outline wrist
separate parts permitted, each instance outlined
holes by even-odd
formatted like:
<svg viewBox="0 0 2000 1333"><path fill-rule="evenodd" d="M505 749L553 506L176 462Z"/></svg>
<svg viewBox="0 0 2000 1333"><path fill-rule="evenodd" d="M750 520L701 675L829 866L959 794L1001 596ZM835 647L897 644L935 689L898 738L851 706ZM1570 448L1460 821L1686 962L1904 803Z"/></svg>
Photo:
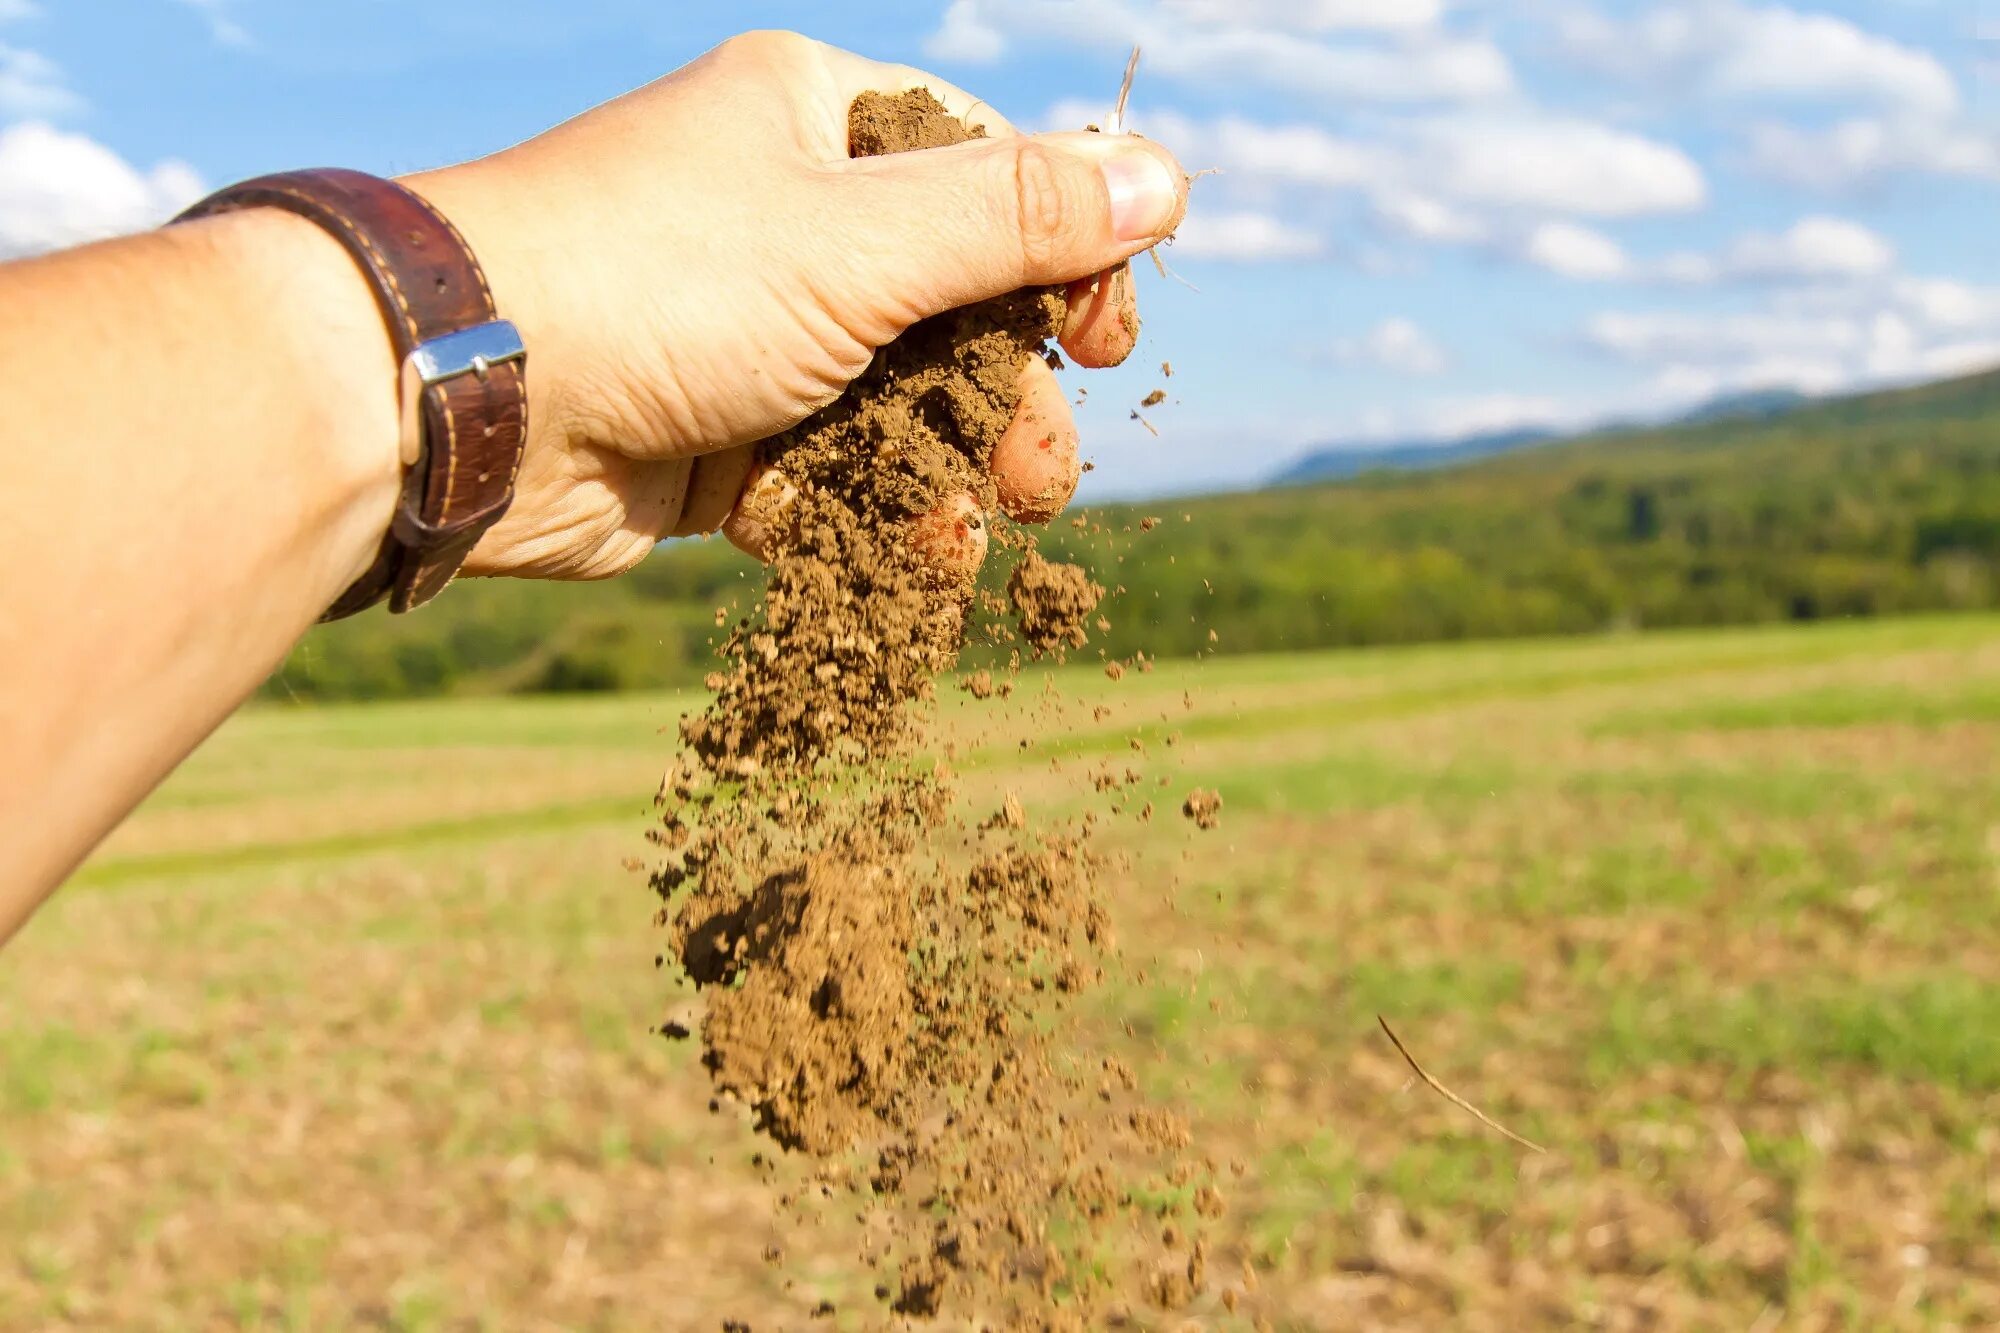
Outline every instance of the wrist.
<svg viewBox="0 0 2000 1333"><path fill-rule="evenodd" d="M302 218L272 209L251 209L182 224L165 233L209 250L236 279L226 287L241 327L258 329L261 342L286 373L244 388L274 400L260 415L273 422L296 421L301 428L286 435L309 443L292 465L300 484L285 501L298 510L299 547L287 557L296 560L324 607L369 569L394 511L401 476L397 365L383 316L351 258L324 231Z"/></svg>
<svg viewBox="0 0 2000 1333"><path fill-rule="evenodd" d="M497 312L491 282L458 229L430 202L402 184L348 169L323 168L274 173L236 183L199 201L176 220L181 222L250 210L270 210L298 216L338 243L374 299L396 366L398 459L402 466L400 493L375 558L326 610L322 619L342 619L386 600L392 614L412 610L438 595L464 566L472 550L509 512L524 459L529 409L525 347L518 327Z"/></svg>
<svg viewBox="0 0 2000 1333"><path fill-rule="evenodd" d="M568 439L573 358L570 322L561 318L546 274L565 265L561 242L550 244L548 213L520 190L509 191L485 160L398 178L396 182L422 196L459 231L484 273L500 317L515 324L529 353L527 364L529 447Z"/></svg>

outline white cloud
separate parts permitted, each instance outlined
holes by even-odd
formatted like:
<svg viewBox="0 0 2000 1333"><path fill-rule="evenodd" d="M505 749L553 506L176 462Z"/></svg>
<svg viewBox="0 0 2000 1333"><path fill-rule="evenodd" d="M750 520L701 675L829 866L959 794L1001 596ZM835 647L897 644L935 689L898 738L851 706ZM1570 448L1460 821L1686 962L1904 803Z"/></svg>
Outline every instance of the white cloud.
<svg viewBox="0 0 2000 1333"><path fill-rule="evenodd" d="M1162 0L1161 8L1193 23L1231 25L1249 24L1311 32L1349 30L1406 31L1434 27L1443 16L1443 0Z"/></svg>
<svg viewBox="0 0 2000 1333"><path fill-rule="evenodd" d="M1393 230L1413 239L1436 244L1478 244L1486 242L1492 234L1489 225L1480 218L1423 194L1385 189L1377 193L1373 202L1377 218Z"/></svg>
<svg viewBox="0 0 2000 1333"><path fill-rule="evenodd" d="M1784 295L1758 309L1720 313L1619 312L1600 314L1585 328L1584 343L1604 355L1654 372L1654 391L1660 398L1690 400L1745 389L1782 386L1823 393L1965 373L2000 364L2000 289L1976 289L1947 281L1890 277L1870 285L1808 288Z"/></svg>
<svg viewBox="0 0 2000 1333"><path fill-rule="evenodd" d="M1720 90L1755 95L1869 98L1886 104L1933 110L1950 110L1960 99L1954 78L1934 56L1866 31L1843 19L1821 14L1803 14L1781 7L1755 9L1725 1L1696 7L1697 18L1726 26L1728 47L1717 62L1713 79Z"/></svg>
<svg viewBox="0 0 2000 1333"><path fill-rule="evenodd" d="M0 113L21 116L40 116L64 114L82 107L82 100L66 86L60 67L38 52L0 44Z"/></svg>
<svg viewBox="0 0 2000 1333"><path fill-rule="evenodd" d="M1232 29L1169 37L1146 44L1149 68L1169 77L1212 86L1259 84L1288 92L1336 102L1418 103L1488 98L1509 92L1513 85L1506 59L1491 44L1475 40L1441 40L1409 47L1339 46L1261 29Z"/></svg>
<svg viewBox="0 0 2000 1333"><path fill-rule="evenodd" d="M1447 440L1524 429L1557 429L1578 424L1589 415L1577 406L1549 396L1499 393L1449 401L1434 406L1426 415L1427 432Z"/></svg>
<svg viewBox="0 0 2000 1333"><path fill-rule="evenodd" d="M40 12L33 0L0 0L0 23L36 17Z"/></svg>
<svg viewBox="0 0 2000 1333"><path fill-rule="evenodd" d="M1608 281L1628 277L1633 269L1630 258L1617 242L1597 231L1577 224L1557 221L1538 225L1527 239L1523 254L1530 262L1563 276L1585 281Z"/></svg>
<svg viewBox="0 0 2000 1333"><path fill-rule="evenodd" d="M1319 236L1263 212L1194 210L1185 218L1173 241L1172 252L1175 256L1244 262L1253 262L1308 258L1320 253L1324 246Z"/></svg>
<svg viewBox="0 0 2000 1333"><path fill-rule="evenodd" d="M1591 346L1635 363L1659 363L1756 360L1785 355L1807 358L1837 357L1855 351L1862 339L1857 322L1851 319L1832 320L1808 315L1759 312L1716 315L1683 312L1603 313L1589 322L1585 337Z"/></svg>
<svg viewBox="0 0 2000 1333"><path fill-rule="evenodd" d="M1936 329L1953 333L1989 329L2000 330L2000 288L1980 288L1950 280L1905 277L1897 280L1892 289L1893 299L1898 306Z"/></svg>
<svg viewBox="0 0 2000 1333"><path fill-rule="evenodd" d="M170 159L142 173L109 149L86 136L62 131L40 122L27 122L0 129L0 258L15 257L154 226L203 194L202 183L190 167Z"/></svg>
<svg viewBox="0 0 2000 1333"><path fill-rule="evenodd" d="M1678 147L1589 121L1526 111L1472 115L1423 113L1376 124L1372 141L1343 136L1312 124L1261 125L1233 115L1208 122L1142 107L1130 116L1135 127L1172 148L1191 166L1221 168L1222 174L1211 186L1225 198L1269 210L1271 201L1317 195L1358 200L1386 231L1423 244L1483 247L1578 279L1603 280L1634 276L1636 267L1614 240L1576 221L1580 218L1614 219L1693 211L1706 201L1709 189L1700 168ZM1090 120L1094 110L1079 102L1052 108L1047 124L1072 127Z"/></svg>
<svg viewBox="0 0 2000 1333"><path fill-rule="evenodd" d="M1550 395L1499 392L1436 398L1411 407L1371 407L1343 421L1324 423L1301 440L1301 449L1361 448L1388 443L1405 444L1415 441L1447 443L1471 437L1518 431L1565 431L1579 428L1606 416L1607 404L1564 400Z"/></svg>
<svg viewBox="0 0 2000 1333"><path fill-rule="evenodd" d="M1409 128L1405 169L1413 183L1426 182L1466 203L1589 217L1614 218L1685 212L1700 208L1707 200L1706 182L1698 166L1678 147L1585 120L1548 114L1518 113L1506 115L1428 117Z"/></svg>
<svg viewBox="0 0 2000 1333"><path fill-rule="evenodd" d="M1897 266L1895 247L1877 232L1850 220L1825 216L1806 217L1780 233L1751 232L1743 235L1716 254L1682 252L1638 268L1637 276L1673 285L1703 286L1721 283L1779 284L1851 283L1888 274Z"/></svg>
<svg viewBox="0 0 2000 1333"><path fill-rule="evenodd" d="M1624 83L1711 96L1826 101L1864 100L1881 106L1939 114L1955 110L1961 97L1954 77L1935 56L1871 32L1844 18L1802 12L1780 5L1753 5L1740 0L1668 0L1625 22L1580 7L1569 11L1557 23L1558 40L1574 59Z"/></svg>
<svg viewBox="0 0 2000 1333"><path fill-rule="evenodd" d="M212 38L219 44L234 47L248 47L253 44L249 33L225 12L232 0L179 0L184 5L204 16Z"/></svg>
<svg viewBox="0 0 2000 1333"><path fill-rule="evenodd" d="M1003 35L981 19L976 0L954 0L947 9L938 29L925 38L922 48L927 57L942 61L971 64L986 64L998 60L1006 49Z"/></svg>
<svg viewBox="0 0 2000 1333"><path fill-rule="evenodd" d="M1478 116L1419 115L1383 126L1374 142L1344 137L1310 124L1262 125L1234 116L1204 123L1178 113L1140 110L1132 114L1132 125L1175 150L1190 166L1222 168L1227 183L1300 186L1362 194L1390 223L1422 239L1461 242L1481 239L1494 230L1478 211L1616 218L1693 211L1707 201L1707 182L1692 159L1672 145L1579 119L1524 112ZM1050 125L1075 126L1101 114L1080 103L1063 103L1049 114Z"/></svg>
<svg viewBox="0 0 2000 1333"><path fill-rule="evenodd" d="M1339 365L1378 368L1406 375L1436 375L1448 367L1448 358L1443 348L1415 322L1405 317L1393 317L1384 320L1362 336L1335 340L1328 352L1328 359Z"/></svg>
<svg viewBox="0 0 2000 1333"><path fill-rule="evenodd" d="M1620 21L1579 6L1569 9L1557 22L1558 41L1575 59L1625 86L1670 96L1682 106L1696 99L1797 103L1840 110L1834 123L1800 126L1765 120L1747 128L1751 165L1771 179L1812 188L1846 191L1901 172L2000 179L2000 133L1978 127L1965 115L1963 92L1950 68L1932 53L1885 37L1844 18L1740 0L1665 0L1632 19Z"/></svg>
<svg viewBox="0 0 2000 1333"><path fill-rule="evenodd" d="M1381 179L1391 168L1381 147L1341 137L1312 124L1266 125L1231 115L1203 122L1173 111L1133 111L1127 114L1131 125L1170 147L1191 169L1220 168L1230 177L1336 189L1358 189ZM1104 119L1105 109L1072 99L1055 105L1044 119L1049 128L1072 128Z"/></svg>
<svg viewBox="0 0 2000 1333"><path fill-rule="evenodd" d="M2000 180L2000 133L1943 119L1910 116L1898 118L1854 117L1823 128L1806 130L1769 122L1753 126L1748 140L1752 164L1765 176L1790 184L1830 191L1850 191L1894 175L1916 173Z"/></svg>
<svg viewBox="0 0 2000 1333"><path fill-rule="evenodd" d="M1778 235L1750 234L1732 245L1721 265L1725 275L1754 279L1836 279L1866 277L1888 272L1897 262L1894 246L1869 228L1845 219L1809 216Z"/></svg>
<svg viewBox="0 0 2000 1333"><path fill-rule="evenodd" d="M1746 233L1717 253L1682 252L1647 261L1633 260L1617 242L1595 230L1563 220L1539 224L1520 242L1520 257L1562 276L1585 281L1639 281L1676 286L1708 286L1725 283L1784 284L1852 282L1886 275L1896 267L1895 247L1873 230L1844 218L1816 216L1803 219L1781 233Z"/></svg>
<svg viewBox="0 0 2000 1333"><path fill-rule="evenodd" d="M1148 72L1181 82L1239 90L1259 86L1327 102L1404 104L1485 99L1511 92L1515 83L1507 59L1491 41L1423 30L1396 41L1340 41L1273 23L1272 16L1299 12L1274 0L1235 6L1233 18L1219 19L1220 6L1201 5L1195 18L1183 7L1160 7L1123 0L954 0L933 40L943 40L948 27L1030 38L1039 43L1059 42L1101 52L1111 72L1134 43L1143 47ZM1387 12L1387 0L1323 3L1317 7L1326 13Z"/></svg>

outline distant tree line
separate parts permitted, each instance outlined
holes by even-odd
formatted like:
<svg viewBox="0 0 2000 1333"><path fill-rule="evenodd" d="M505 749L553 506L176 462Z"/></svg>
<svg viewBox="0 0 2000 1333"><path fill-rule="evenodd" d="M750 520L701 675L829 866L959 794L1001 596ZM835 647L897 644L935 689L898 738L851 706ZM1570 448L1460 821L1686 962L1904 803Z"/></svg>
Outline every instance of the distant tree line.
<svg viewBox="0 0 2000 1333"><path fill-rule="evenodd" d="M2000 372L1913 390L1817 404L1775 417L1603 435L1532 449L1449 470L1365 475L1345 482L1091 510L1057 524L1042 540L1051 551L1087 563L1115 595L1102 645L1111 655L1254 651L1874 615L2000 606ZM583 587L466 580L418 614L370 615L315 630L264 691L273 697L354 698L469 692L626 689L693 684L712 666L718 609L734 615L756 598L756 568L718 540L670 544L623 579Z"/></svg>

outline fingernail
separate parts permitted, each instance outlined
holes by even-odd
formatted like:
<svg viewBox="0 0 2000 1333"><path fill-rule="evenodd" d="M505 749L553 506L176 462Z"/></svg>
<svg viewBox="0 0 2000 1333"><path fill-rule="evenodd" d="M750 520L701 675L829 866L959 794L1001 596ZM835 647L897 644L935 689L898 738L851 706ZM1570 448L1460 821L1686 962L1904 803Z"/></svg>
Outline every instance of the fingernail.
<svg viewBox="0 0 2000 1333"><path fill-rule="evenodd" d="M1106 160L1101 168L1109 193L1114 234L1119 241L1134 241L1157 235L1167 226L1178 206L1178 184L1169 169L1155 154L1142 148L1133 148Z"/></svg>

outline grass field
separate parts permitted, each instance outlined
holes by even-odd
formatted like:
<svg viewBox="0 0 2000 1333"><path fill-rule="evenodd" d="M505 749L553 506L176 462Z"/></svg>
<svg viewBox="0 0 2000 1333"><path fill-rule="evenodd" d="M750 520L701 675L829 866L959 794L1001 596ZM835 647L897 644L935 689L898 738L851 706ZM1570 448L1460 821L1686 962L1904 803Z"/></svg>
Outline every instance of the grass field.
<svg viewBox="0 0 2000 1333"><path fill-rule="evenodd" d="M1013 789L1034 809L1083 800L1072 774L1145 740L1169 809L1197 783L1224 793L1223 827L1202 835L1177 817L1114 824L1133 861L1112 890L1125 952L1145 973L1102 992L1087 1029L1195 1118L1207 1149L1242 1166L1198 1327L1235 1327L1216 1299L1247 1254L1260 1273L1254 1306L1281 1328L1984 1328L2000 1323L2000 618L1957 618L1775 630L1221 660L1109 681L1086 669L1059 678L1071 702L1041 749L1009 750L967 721L958 762L974 798ZM0 1326L526 1328L872 1327L875 1309L834 1224L803 1234L775 1220L742 1115L712 1112L692 1054L646 1032L685 999L656 971L641 837L682 697L485 700L246 713L141 810L0 960ZM1538 1157L1496 1138L1412 1080L1374 1024L1384 1014L1436 1075L1551 1151Z"/></svg>

